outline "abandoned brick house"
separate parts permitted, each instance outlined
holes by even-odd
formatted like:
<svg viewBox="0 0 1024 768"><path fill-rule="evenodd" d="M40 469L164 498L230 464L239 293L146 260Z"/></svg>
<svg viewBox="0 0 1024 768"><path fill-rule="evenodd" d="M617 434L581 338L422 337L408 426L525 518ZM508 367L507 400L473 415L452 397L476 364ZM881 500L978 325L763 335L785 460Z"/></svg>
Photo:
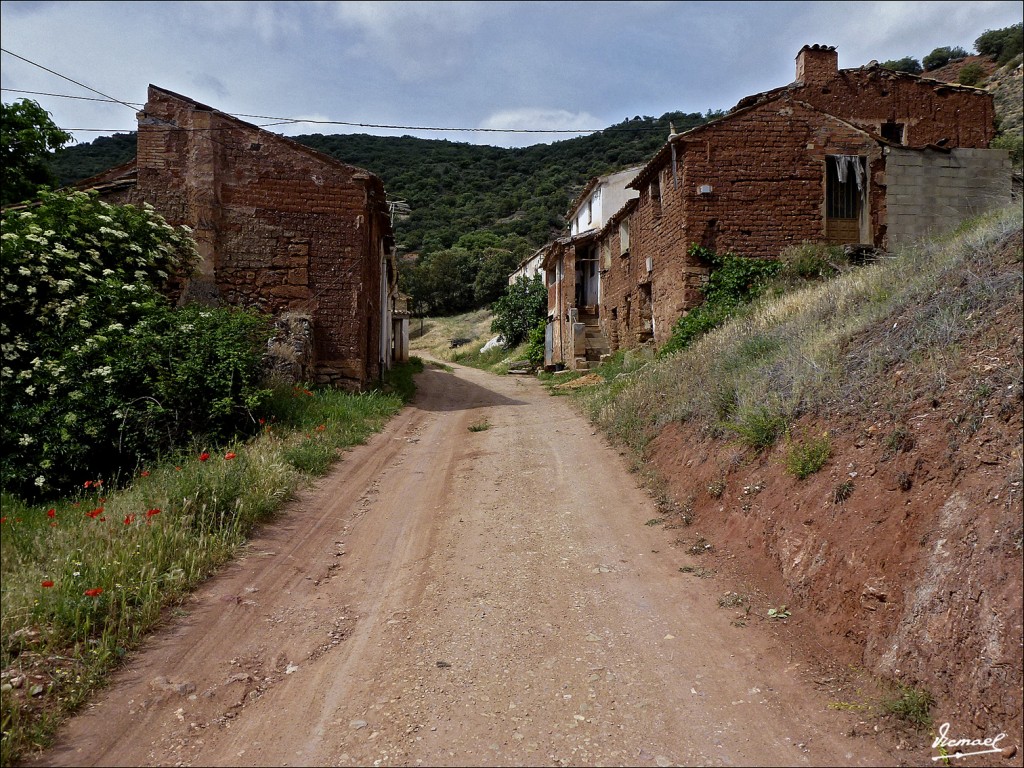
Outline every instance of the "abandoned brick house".
<svg viewBox="0 0 1024 768"><path fill-rule="evenodd" d="M986 149L995 134L993 97L982 89L948 84L887 70L874 63L858 69L840 70L834 46L805 46L797 55L795 83L746 98L722 118L670 137L663 147L628 183L638 195L607 215L598 230L571 234L546 246L545 267L549 292L546 365L581 369L608 350L666 342L677 319L699 304L709 266L688 255L691 244L753 258L775 258L788 246L804 243L857 244L886 249L954 227L969 216L1010 203L1011 167L1007 151Z"/></svg>
<svg viewBox="0 0 1024 768"><path fill-rule="evenodd" d="M562 333L564 325L552 322L547 324L545 344L547 363L556 349L558 360L567 359L561 355L563 350L573 359L589 354L593 360L609 351L597 321L601 273L599 266L599 243L601 233L607 230L608 219L639 194L627 186L642 167L636 166L608 175L591 179L570 207L568 214L568 235L549 244L539 252L539 267L547 277L549 318L570 317L581 329L571 339ZM565 350L566 344L574 345Z"/></svg>
<svg viewBox="0 0 1024 768"><path fill-rule="evenodd" d="M138 152L134 161L79 183L78 187L96 189L108 202L150 204L172 224L191 226L202 260L196 273L184 287L183 300L254 307L271 314L294 333L287 340L293 358L292 375L310 381L358 390L378 379L394 360L408 357L408 316L399 304L392 230L383 184L376 176L180 95L151 85L144 110L138 114Z"/></svg>

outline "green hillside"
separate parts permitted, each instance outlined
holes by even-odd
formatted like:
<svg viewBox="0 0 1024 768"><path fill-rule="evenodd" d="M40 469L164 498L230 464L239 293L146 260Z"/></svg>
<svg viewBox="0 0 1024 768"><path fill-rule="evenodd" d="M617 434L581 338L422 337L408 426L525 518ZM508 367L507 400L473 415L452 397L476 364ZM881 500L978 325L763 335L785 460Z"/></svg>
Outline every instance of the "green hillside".
<svg viewBox="0 0 1024 768"><path fill-rule="evenodd" d="M295 140L344 162L368 169L383 179L391 199L407 201L412 213L396 222L396 239L401 252L430 252L450 247L463 235L482 230L502 236L517 235L538 247L561 229L567 207L589 178L647 161L666 140L672 123L678 132L702 123L708 116L676 112L658 118L638 116L591 135L552 143L513 149L410 137L382 137L358 134L298 136ZM130 160L135 151L135 133L100 138L62 150L52 159L52 167L63 184L73 183Z"/></svg>

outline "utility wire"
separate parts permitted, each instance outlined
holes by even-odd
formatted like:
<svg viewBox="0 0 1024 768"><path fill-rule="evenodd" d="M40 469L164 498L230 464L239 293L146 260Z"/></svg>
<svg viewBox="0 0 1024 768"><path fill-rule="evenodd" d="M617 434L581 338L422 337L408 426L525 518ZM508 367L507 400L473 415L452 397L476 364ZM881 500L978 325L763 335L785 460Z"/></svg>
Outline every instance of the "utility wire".
<svg viewBox="0 0 1024 768"><path fill-rule="evenodd" d="M108 98L102 98L79 96L17 89L7 88L0 88L1 91L31 95L49 96L59 98L110 103L127 103ZM142 104L132 104L133 108L140 109L145 105Z"/></svg>
<svg viewBox="0 0 1024 768"><path fill-rule="evenodd" d="M138 108L131 104L120 100L64 75L19 55L5 48L0 47L1 51L31 65L39 68L62 79L66 80L85 89L116 103L123 105L136 112Z"/></svg>
<svg viewBox="0 0 1024 768"><path fill-rule="evenodd" d="M363 123L344 121L278 117L255 114L221 112L232 117L271 120L276 121L257 126L263 128L284 125L310 124L323 125L337 125L351 127L398 130L409 130L439 132L533 133L540 134L575 134L614 131L662 131L662 128L619 128L614 126L601 129L535 129L442 127ZM6 88L0 90L15 93L121 104L136 110L143 108L144 104L132 104L112 97L98 98ZM77 128L64 130L84 132L107 132L120 129ZM57 73L53 73L76 84L80 84ZM83 85L96 93L100 92ZM218 130L216 129L193 129L197 130ZM53 71L41 66L47 72ZM35 64L19 56L24 61Z"/></svg>
<svg viewBox="0 0 1024 768"><path fill-rule="evenodd" d="M0 51L65 80L103 97L111 102L126 106L134 112L138 112L137 107L132 104L110 96L109 95L40 64L14 53L8 49L0 47ZM167 125L170 129L179 131L184 130L172 122L157 116L151 116L156 120ZM207 134L206 139L227 149L227 145ZM81 132L106 132L100 129L64 129L70 132L77 130Z"/></svg>
<svg viewBox="0 0 1024 768"><path fill-rule="evenodd" d="M339 125L351 128L373 128L385 130L428 131L443 133L599 133L607 131L646 131L665 130L660 128L459 128L412 125L392 125L380 123L357 123L340 120L321 120L273 117L266 115L251 115L244 113L224 113L220 113L235 118L249 118L274 121L256 127L265 128L282 125L300 125L306 123L314 125ZM103 101L120 104L135 112L145 105L121 100L64 75L5 48L0 48L3 52L55 76L100 95L102 98L6 88L0 89L8 92L92 101ZM62 130L90 133L120 132L122 129L102 128L66 128ZM220 129L206 128L186 129L167 123L176 130L211 131Z"/></svg>

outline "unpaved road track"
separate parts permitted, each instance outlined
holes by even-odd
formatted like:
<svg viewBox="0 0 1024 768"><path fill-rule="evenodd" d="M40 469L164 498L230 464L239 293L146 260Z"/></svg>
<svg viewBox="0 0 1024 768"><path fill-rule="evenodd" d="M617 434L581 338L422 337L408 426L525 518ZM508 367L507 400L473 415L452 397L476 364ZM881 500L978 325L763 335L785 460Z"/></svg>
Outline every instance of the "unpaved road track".
<svg viewBox="0 0 1024 768"><path fill-rule="evenodd" d="M872 740L847 736L851 715L833 711L788 654L769 634L731 625L710 583L679 572L691 560L666 531L643 524L658 514L621 459L566 402L547 394L536 381L457 368L455 373L429 369L418 378L418 399L366 445L354 449L314 488L304 492L246 548L245 555L204 586L183 616L154 636L95 702L62 730L58 743L34 763L72 765L878 765L896 762ZM474 433L467 428L485 418L491 427Z"/></svg>

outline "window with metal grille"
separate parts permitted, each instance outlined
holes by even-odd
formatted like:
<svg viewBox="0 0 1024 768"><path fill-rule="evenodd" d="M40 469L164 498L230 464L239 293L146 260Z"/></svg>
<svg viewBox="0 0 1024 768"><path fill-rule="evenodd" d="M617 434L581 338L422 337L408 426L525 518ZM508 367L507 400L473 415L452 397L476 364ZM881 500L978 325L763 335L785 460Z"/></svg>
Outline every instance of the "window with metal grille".
<svg viewBox="0 0 1024 768"><path fill-rule="evenodd" d="M866 177L863 158L852 156L827 156L826 213L827 218L854 219L859 217L862 194L861 189Z"/></svg>

